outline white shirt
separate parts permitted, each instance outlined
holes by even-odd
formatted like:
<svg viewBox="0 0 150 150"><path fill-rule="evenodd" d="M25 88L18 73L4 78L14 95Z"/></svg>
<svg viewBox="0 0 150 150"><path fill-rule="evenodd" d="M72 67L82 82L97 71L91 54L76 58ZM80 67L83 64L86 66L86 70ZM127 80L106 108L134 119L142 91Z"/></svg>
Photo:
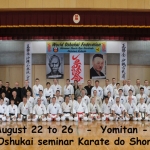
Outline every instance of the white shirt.
<svg viewBox="0 0 150 150"><path fill-rule="evenodd" d="M64 89L64 95L70 95L74 94L74 89L72 85L70 83L67 87L65 84Z"/></svg>
<svg viewBox="0 0 150 150"><path fill-rule="evenodd" d="M41 105L36 104L33 109L33 114L36 115L42 115L47 113L46 110L46 108L44 104L39 104Z"/></svg>
<svg viewBox="0 0 150 150"><path fill-rule="evenodd" d="M50 89L45 88L43 94L43 96L52 98L54 93L53 94L53 89L49 88Z"/></svg>
<svg viewBox="0 0 150 150"><path fill-rule="evenodd" d="M32 113L32 105L29 103L23 104L25 103L21 102L18 107L18 112L19 114L28 115Z"/></svg>
<svg viewBox="0 0 150 150"><path fill-rule="evenodd" d="M56 103L58 103L61 107L61 105L64 101L63 97L59 96L59 97L54 96L56 97Z"/></svg>
<svg viewBox="0 0 150 150"><path fill-rule="evenodd" d="M150 116L150 102L147 107L147 112Z"/></svg>
<svg viewBox="0 0 150 150"><path fill-rule="evenodd" d="M126 84L126 85L123 86L124 95L127 96L128 96L128 91L131 89L133 91L133 95L135 95L135 90L133 86L131 84L130 86Z"/></svg>
<svg viewBox="0 0 150 150"><path fill-rule="evenodd" d="M101 109L102 103L102 99L99 97L98 96L94 97L95 99L95 101L99 106ZM90 100L90 102L92 98L91 96Z"/></svg>
<svg viewBox="0 0 150 150"><path fill-rule="evenodd" d="M111 112L111 104L110 103L106 104L105 101L104 101L102 105L101 112L104 114L110 114Z"/></svg>
<svg viewBox="0 0 150 150"><path fill-rule="evenodd" d="M29 96L31 97L27 98L27 103L29 103L32 107L33 109L34 105L34 101L35 101L33 97Z"/></svg>
<svg viewBox="0 0 150 150"><path fill-rule="evenodd" d="M88 112L93 113L100 113L101 111L99 106L96 102L95 104L89 103L88 106Z"/></svg>
<svg viewBox="0 0 150 150"><path fill-rule="evenodd" d="M82 96L82 100L88 107L88 105L90 102L90 100L88 96L86 95L85 94L83 98Z"/></svg>
<svg viewBox="0 0 150 150"><path fill-rule="evenodd" d="M134 114L135 111L136 113L137 109L137 108L135 104L133 103L131 103L131 104L127 102L125 105L126 112L129 114L135 115Z"/></svg>
<svg viewBox="0 0 150 150"><path fill-rule="evenodd" d="M55 85L54 83L51 87L52 91L53 89L53 94L56 94L56 91L59 90L60 92L60 96L62 92L62 87L58 84Z"/></svg>
<svg viewBox="0 0 150 150"><path fill-rule="evenodd" d="M1 106L0 104L0 113L1 113L5 115L7 114L7 105L5 105L4 102Z"/></svg>
<svg viewBox="0 0 150 150"><path fill-rule="evenodd" d="M115 113L120 115L122 111L126 110L125 109L124 105L122 104L117 105L116 102L114 105L113 103L111 110L115 112Z"/></svg>
<svg viewBox="0 0 150 150"><path fill-rule="evenodd" d="M12 107L12 105L8 105L7 109L7 113L6 113L8 117L10 112L11 113L15 115L16 118L17 116L17 105L13 105Z"/></svg>
<svg viewBox="0 0 150 150"><path fill-rule="evenodd" d="M56 102L53 106L53 103L52 103L48 105L47 109L47 113L50 114L56 114L54 115L58 114L61 114L62 112L60 105L57 103Z"/></svg>
<svg viewBox="0 0 150 150"><path fill-rule="evenodd" d="M76 105L73 106L73 114L78 113L88 113L88 109L85 103L81 101L79 104L77 101Z"/></svg>
<svg viewBox="0 0 150 150"><path fill-rule="evenodd" d="M136 95L137 101L137 103L140 103L140 98L144 98L144 102L147 102L148 96L146 94L140 95L142 94L138 94Z"/></svg>
<svg viewBox="0 0 150 150"><path fill-rule="evenodd" d="M132 96L132 102L136 104L134 105L137 105L137 98L136 97L132 95L131 98ZM126 100L128 102L129 95L128 97L127 95Z"/></svg>
<svg viewBox="0 0 150 150"><path fill-rule="evenodd" d="M104 91L104 96L107 96L108 92L111 92L111 97L113 97L113 89L111 85L107 85L107 88L105 85L103 89Z"/></svg>
<svg viewBox="0 0 150 150"><path fill-rule="evenodd" d="M93 91L96 90L97 92L97 96L101 97L102 100L103 98L103 90L100 86L96 87L94 86L91 90L91 96L93 96Z"/></svg>
<svg viewBox="0 0 150 150"><path fill-rule="evenodd" d="M115 102L113 98L111 97L109 97L109 99L108 103L112 106Z"/></svg>
<svg viewBox="0 0 150 150"><path fill-rule="evenodd" d="M144 86L140 85L141 86L134 85L135 92L135 96L136 95L140 93L140 88Z"/></svg>
<svg viewBox="0 0 150 150"><path fill-rule="evenodd" d="M46 107L47 105L47 98L46 100L45 96L39 97L39 96L35 99L34 104L35 106L37 103L38 98L41 98L41 103L45 105Z"/></svg>
<svg viewBox="0 0 150 150"><path fill-rule="evenodd" d="M150 86L145 87L147 86L143 86L144 88L144 92L148 97L150 94Z"/></svg>
<svg viewBox="0 0 150 150"><path fill-rule="evenodd" d="M39 84L38 86L36 85L33 86L33 97L35 98L39 96L39 90L42 90L43 92L43 86Z"/></svg>
<svg viewBox="0 0 150 150"><path fill-rule="evenodd" d="M4 104L8 106L9 104L9 100L6 96L4 99Z"/></svg>
<svg viewBox="0 0 150 150"><path fill-rule="evenodd" d="M147 112L147 104L143 103L144 104L139 103L137 106L138 112Z"/></svg>
<svg viewBox="0 0 150 150"><path fill-rule="evenodd" d="M116 84L112 85L114 84L109 84L114 90L116 88Z"/></svg>
<svg viewBox="0 0 150 150"><path fill-rule="evenodd" d="M62 113L66 112L70 112L71 114L72 110L72 103L70 101L68 104L65 102L64 101L61 105Z"/></svg>

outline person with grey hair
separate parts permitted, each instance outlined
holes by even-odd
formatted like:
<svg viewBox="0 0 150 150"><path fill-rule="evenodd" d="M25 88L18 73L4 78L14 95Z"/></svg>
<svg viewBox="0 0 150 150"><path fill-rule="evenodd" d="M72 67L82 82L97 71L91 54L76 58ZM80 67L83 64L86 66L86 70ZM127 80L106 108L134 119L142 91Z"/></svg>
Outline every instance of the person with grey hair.
<svg viewBox="0 0 150 150"><path fill-rule="evenodd" d="M51 72L46 75L48 79L49 78L53 78L51 79L56 78L60 78L58 79L63 78L63 73L62 75L59 71L59 68L61 64L60 59L57 55L52 55L54 56L50 57L49 61L49 65Z"/></svg>

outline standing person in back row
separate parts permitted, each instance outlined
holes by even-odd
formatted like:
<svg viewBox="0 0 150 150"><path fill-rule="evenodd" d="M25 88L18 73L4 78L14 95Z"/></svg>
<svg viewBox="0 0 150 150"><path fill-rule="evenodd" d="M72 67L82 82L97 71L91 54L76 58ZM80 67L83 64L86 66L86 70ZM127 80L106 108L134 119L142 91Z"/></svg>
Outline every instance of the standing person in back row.
<svg viewBox="0 0 150 150"><path fill-rule="evenodd" d="M36 98L39 96L39 91L42 90L43 92L43 86L39 83L40 81L37 77L35 80L35 85L33 87L33 97Z"/></svg>
<svg viewBox="0 0 150 150"><path fill-rule="evenodd" d="M95 86L92 88L91 92L91 96L93 96L93 91L96 90L97 92L97 96L101 97L102 100L103 98L103 90L99 85L99 81L97 80L95 82Z"/></svg>
<svg viewBox="0 0 150 150"><path fill-rule="evenodd" d="M12 90L12 91L16 91L17 92L17 96L21 99L21 88L19 87L19 83L17 82L16 81L15 86Z"/></svg>
<svg viewBox="0 0 150 150"><path fill-rule="evenodd" d="M12 90L9 86L9 82L6 82L4 91L7 98L10 99L12 96Z"/></svg>
<svg viewBox="0 0 150 150"><path fill-rule="evenodd" d="M59 85L58 80L59 79L53 79L53 86L52 84L51 88L53 91L54 97L56 95L56 91L59 90L60 92L60 96L62 92L62 87Z"/></svg>
<svg viewBox="0 0 150 150"><path fill-rule="evenodd" d="M28 90L29 91L31 92L31 97L32 95L32 90L30 86L29 87L29 82L30 81L26 80L25 79L24 86L21 90L21 97L24 98L22 97L26 96Z"/></svg>
<svg viewBox="0 0 150 150"><path fill-rule="evenodd" d="M66 79L66 85L64 87L64 98L67 94L67 96L70 95L74 94L74 90L72 85L70 83L70 79Z"/></svg>
<svg viewBox="0 0 150 150"><path fill-rule="evenodd" d="M94 87L90 84L92 84L91 80L88 80L87 82L87 86L83 87L87 90L87 96L91 97L91 89Z"/></svg>

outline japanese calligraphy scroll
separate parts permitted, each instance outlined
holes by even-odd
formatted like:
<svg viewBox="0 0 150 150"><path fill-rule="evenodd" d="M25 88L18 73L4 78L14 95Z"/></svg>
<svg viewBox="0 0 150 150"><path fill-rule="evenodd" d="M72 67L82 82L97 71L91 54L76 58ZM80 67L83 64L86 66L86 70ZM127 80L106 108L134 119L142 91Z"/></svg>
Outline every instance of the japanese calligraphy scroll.
<svg viewBox="0 0 150 150"><path fill-rule="evenodd" d="M124 80L127 79L127 42L121 42L120 45L120 80Z"/></svg>
<svg viewBox="0 0 150 150"><path fill-rule="evenodd" d="M106 54L94 53L96 54L91 54L90 57L90 79L104 79L106 78L106 74L107 60L107 56Z"/></svg>
<svg viewBox="0 0 150 150"><path fill-rule="evenodd" d="M84 83L84 54L82 53L70 53L70 82L73 83L74 81L75 80L76 80L80 83Z"/></svg>
<svg viewBox="0 0 150 150"><path fill-rule="evenodd" d="M52 79L56 78L58 79L62 79L64 75L64 56L65 55L61 54L47 53L46 56L46 73L47 73L46 75L47 79Z"/></svg>
<svg viewBox="0 0 150 150"><path fill-rule="evenodd" d="M28 80L29 81L29 85L31 88L32 84L32 44L29 42L25 42L24 49L24 61L25 75L25 80Z"/></svg>

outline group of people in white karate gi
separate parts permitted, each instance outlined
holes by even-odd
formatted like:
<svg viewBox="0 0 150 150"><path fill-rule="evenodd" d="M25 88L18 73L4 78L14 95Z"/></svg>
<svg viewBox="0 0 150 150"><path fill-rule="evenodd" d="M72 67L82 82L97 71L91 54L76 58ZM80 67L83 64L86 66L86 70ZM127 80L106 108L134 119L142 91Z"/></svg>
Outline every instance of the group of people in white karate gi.
<svg viewBox="0 0 150 150"><path fill-rule="evenodd" d="M74 121L92 121L96 120L98 121L103 120L101 121L110 120L110 121L117 120L135 120L133 121L140 120L138 121L145 120L150 120L150 88L149 83L146 79L143 86L141 85L139 79L136 80L136 85L134 86L130 84L131 82L130 80L124 81L122 86L120 86L120 83L115 83L115 78L112 78L112 82L113 83L109 84L109 79L106 79L104 88L100 88L98 79L95 81L95 85L91 89L91 95L87 93L86 89L81 86L75 94L79 94L75 101L74 89L70 82L69 78L66 80L66 84L64 87L64 99L61 95L62 89L58 82L57 78L54 80L54 84L51 86L49 82L46 85L46 87L43 91L43 86L39 84L39 78L38 83L33 86L33 98L30 90L27 90L25 95L22 98L22 102L15 106L15 100L11 98L10 100L4 97L0 97L0 120L3 121L41 121L63 121L67 120Z"/></svg>

